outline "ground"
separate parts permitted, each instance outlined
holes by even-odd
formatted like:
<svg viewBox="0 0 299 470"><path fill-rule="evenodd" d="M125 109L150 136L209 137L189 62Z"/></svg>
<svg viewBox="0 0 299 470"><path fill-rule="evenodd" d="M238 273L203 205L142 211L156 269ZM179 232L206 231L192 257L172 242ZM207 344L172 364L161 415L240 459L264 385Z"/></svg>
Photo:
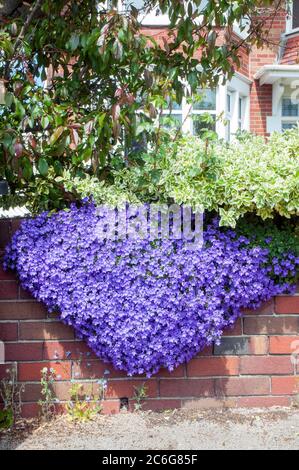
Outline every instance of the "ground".
<svg viewBox="0 0 299 470"><path fill-rule="evenodd" d="M100 415L92 421L81 423L73 423L65 416L61 416L48 423L27 422L19 424L15 431L2 433L0 441L0 450L13 449L17 450L24 449L45 450L66 449L123 450L127 449L136 450L190 450L213 449L299 449L299 409L273 408L267 410L257 409L178 410L168 411L161 413L147 412L127 413L111 416L104 416Z"/></svg>

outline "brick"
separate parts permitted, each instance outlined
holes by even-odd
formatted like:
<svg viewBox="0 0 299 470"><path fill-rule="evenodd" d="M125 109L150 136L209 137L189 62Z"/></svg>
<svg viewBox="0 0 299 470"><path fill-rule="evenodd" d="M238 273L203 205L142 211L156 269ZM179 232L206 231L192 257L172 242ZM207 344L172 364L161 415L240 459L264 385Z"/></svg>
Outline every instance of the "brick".
<svg viewBox="0 0 299 470"><path fill-rule="evenodd" d="M118 414L120 410L120 404L119 400L105 400L101 403L102 409L102 414L107 415L111 415Z"/></svg>
<svg viewBox="0 0 299 470"><path fill-rule="evenodd" d="M11 220L11 231L12 235L19 229L22 223L25 218L14 218L12 219Z"/></svg>
<svg viewBox="0 0 299 470"><path fill-rule="evenodd" d="M38 403L23 403L22 406L22 414L23 418L27 418L26 419L39 417L41 414L41 409ZM55 413L56 415L65 413L66 412L65 405L63 404L55 404Z"/></svg>
<svg viewBox="0 0 299 470"><path fill-rule="evenodd" d="M272 392L273 395L287 395L298 394L299 392L299 377L297 376L282 376L278 377L273 377L271 378Z"/></svg>
<svg viewBox="0 0 299 470"><path fill-rule="evenodd" d="M31 294L31 293L26 290L25 290L20 287L19 288L19 298L22 299L29 299L33 300L33 298Z"/></svg>
<svg viewBox="0 0 299 470"><path fill-rule="evenodd" d="M187 376L190 377L213 376L238 375L239 371L239 358L235 357L212 357L210 358L196 358L191 360L187 365Z"/></svg>
<svg viewBox="0 0 299 470"><path fill-rule="evenodd" d="M0 264L0 280L16 280L16 276L14 272L10 270L5 271Z"/></svg>
<svg viewBox="0 0 299 470"><path fill-rule="evenodd" d="M42 360L43 352L43 343L39 342L29 343L24 342L22 343L5 343L5 355L6 361L37 361Z"/></svg>
<svg viewBox="0 0 299 470"><path fill-rule="evenodd" d="M71 361L65 361L61 363L53 362L45 362L19 363L18 368L18 377L19 381L40 381L41 377L41 370L45 367L54 369L57 375L56 376L57 380L71 380Z"/></svg>
<svg viewBox="0 0 299 470"><path fill-rule="evenodd" d="M299 354L299 336L272 336L271 338L270 336L270 341L269 350L270 354L287 354L289 355L297 351Z"/></svg>
<svg viewBox="0 0 299 470"><path fill-rule="evenodd" d="M47 318L49 319L53 319L60 320L60 314L57 312L48 312L47 314Z"/></svg>
<svg viewBox="0 0 299 470"><path fill-rule="evenodd" d="M263 375L272 374L288 374L293 372L293 365L291 362L290 357L282 356L252 356L250 357L241 357L241 363L240 370L241 374Z"/></svg>
<svg viewBox="0 0 299 470"><path fill-rule="evenodd" d="M0 300L17 299L18 297L18 283L15 281L0 281Z"/></svg>
<svg viewBox="0 0 299 470"><path fill-rule="evenodd" d="M276 297L275 302L275 312L278 314L299 314L299 295L296 295L292 296L280 296Z"/></svg>
<svg viewBox="0 0 299 470"><path fill-rule="evenodd" d="M20 301L18 302L0 302L0 320L27 319L31 320L36 319L41 319L46 318L46 309L42 304L37 302Z"/></svg>
<svg viewBox="0 0 299 470"><path fill-rule="evenodd" d="M4 323L0 323L0 340L3 341L16 341L18 338L18 323L16 322L8 322Z"/></svg>
<svg viewBox="0 0 299 470"><path fill-rule="evenodd" d="M74 332L73 328L65 325L61 322L48 322L21 322L20 327L19 338L24 340L35 340L42 339L46 340L57 339L74 339Z"/></svg>
<svg viewBox="0 0 299 470"><path fill-rule="evenodd" d="M181 408L181 400L179 399L148 399L144 401L142 407L144 411L149 410L157 412L168 410L178 409ZM130 404L130 408L134 411L134 402L133 400Z"/></svg>
<svg viewBox="0 0 299 470"><path fill-rule="evenodd" d="M240 317L231 328L224 329L223 336L238 336L242 335L242 320Z"/></svg>
<svg viewBox="0 0 299 470"><path fill-rule="evenodd" d="M70 394L72 383L69 381L65 381L61 382L57 381L53 383L51 388L54 398L56 398L60 401L66 402L70 400ZM41 397L41 387L40 383L25 383L25 389L22 395L22 400L26 402L38 401ZM98 393L98 387L96 384L82 383L82 395L78 394L83 400L87 393L89 396L93 387L95 393Z"/></svg>
<svg viewBox="0 0 299 470"><path fill-rule="evenodd" d="M238 407L247 407L251 408L258 407L256 408L263 407L270 407L279 406L288 407L291 405L291 401L289 397L283 396L285 397L275 397L269 396L257 397L253 396L251 397L239 397L236 399L236 403Z"/></svg>
<svg viewBox="0 0 299 470"><path fill-rule="evenodd" d="M22 406L21 410L22 408L21 414L22 412L22 417L26 419L35 418L40 415L40 408L38 404L36 403L23 403Z"/></svg>
<svg viewBox="0 0 299 470"><path fill-rule="evenodd" d="M73 362L73 378L77 380L82 379L97 379L105 377L109 380L109 378L123 378L127 377L127 373L125 371L121 371L113 369L110 364L106 364L98 359L96 360L89 360L83 359L85 360Z"/></svg>
<svg viewBox="0 0 299 470"><path fill-rule="evenodd" d="M201 351L197 354L198 357L213 356L213 346L211 345L212 346L207 346Z"/></svg>
<svg viewBox="0 0 299 470"><path fill-rule="evenodd" d="M46 341L44 344L43 360L63 360L68 359L79 360L87 360L98 359L92 351L88 347L85 342L81 341Z"/></svg>
<svg viewBox="0 0 299 470"><path fill-rule="evenodd" d="M185 366L183 365L181 365L177 367L172 371L171 372L166 369L162 369L153 377L166 378L170 378L181 377L181 378L185 377Z"/></svg>
<svg viewBox="0 0 299 470"><path fill-rule="evenodd" d="M178 397L176 398L185 397L205 397L214 396L214 379L167 379L163 380L163 378L160 382L160 397Z"/></svg>
<svg viewBox="0 0 299 470"><path fill-rule="evenodd" d="M246 309L243 311L244 315L251 315L249 314L256 315L272 315L274 312L274 300L272 299L271 301L265 302L259 307L258 308L253 310Z"/></svg>
<svg viewBox="0 0 299 470"><path fill-rule="evenodd" d="M4 249L9 242L11 237L11 221L8 219L3 219L1 220L0 221L0 248L3 249Z"/></svg>
<svg viewBox="0 0 299 470"><path fill-rule="evenodd" d="M108 381L107 389L105 395L108 398L120 398L122 397L133 398L135 391L134 387L141 387L144 383L147 388L147 396L152 398L157 397L157 380L132 380L126 379L124 380L116 380Z"/></svg>
<svg viewBox="0 0 299 470"><path fill-rule="evenodd" d="M5 364L0 364L0 380L2 380L4 378L9 378L10 376L10 372L16 371L17 366L15 363L9 364L11 363L3 363Z"/></svg>
<svg viewBox="0 0 299 470"><path fill-rule="evenodd" d="M182 408L187 409L197 410L206 409L219 409L235 407L236 406L235 399L236 398L227 398L223 399L219 398L201 398L197 399L182 399Z"/></svg>
<svg viewBox="0 0 299 470"><path fill-rule="evenodd" d="M269 317L248 317L244 318L244 334L255 335L261 334L265 335L290 334L297 334L299 329L299 317L276 317L273 316Z"/></svg>
<svg viewBox="0 0 299 470"><path fill-rule="evenodd" d="M243 355L250 354L257 355L268 354L268 338L264 336L258 336L246 337L222 337L220 345L214 345L214 355Z"/></svg>
<svg viewBox="0 0 299 470"><path fill-rule="evenodd" d="M41 384L39 383L22 383L22 389L21 398L23 403L26 402L37 402L42 398L41 391Z"/></svg>
<svg viewBox="0 0 299 470"><path fill-rule="evenodd" d="M226 378L216 378L215 383L216 394L218 397L252 395L266 395L270 394L270 379L267 377L230 377Z"/></svg>

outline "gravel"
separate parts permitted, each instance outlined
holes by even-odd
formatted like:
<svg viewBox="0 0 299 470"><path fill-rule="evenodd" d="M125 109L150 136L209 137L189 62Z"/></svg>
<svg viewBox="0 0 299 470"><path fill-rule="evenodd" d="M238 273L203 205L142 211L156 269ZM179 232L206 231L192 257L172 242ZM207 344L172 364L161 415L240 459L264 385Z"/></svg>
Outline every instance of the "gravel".
<svg viewBox="0 0 299 470"><path fill-rule="evenodd" d="M272 408L270 409L224 409L202 410L177 410L160 413L149 412L123 413L113 416L97 416L94 420L83 423L70 422L66 416L61 416L48 423L38 423L34 421L21 422L13 432L5 432L0 437L0 449L29 450L83 449L102 450L189 450L216 449L278 449L299 450L299 410L287 408Z"/></svg>

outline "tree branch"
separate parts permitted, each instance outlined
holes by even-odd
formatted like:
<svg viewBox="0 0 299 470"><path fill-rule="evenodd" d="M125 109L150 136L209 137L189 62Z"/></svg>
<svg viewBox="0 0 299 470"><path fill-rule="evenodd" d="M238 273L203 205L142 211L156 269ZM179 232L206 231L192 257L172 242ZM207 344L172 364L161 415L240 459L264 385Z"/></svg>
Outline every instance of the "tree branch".
<svg viewBox="0 0 299 470"><path fill-rule="evenodd" d="M10 78L8 76L9 68L14 56L24 37L36 13L42 4L44 0L37 0L32 6L30 10L27 18L25 21L15 42L13 49L12 59L11 60L7 62L5 69L4 78L6 79Z"/></svg>

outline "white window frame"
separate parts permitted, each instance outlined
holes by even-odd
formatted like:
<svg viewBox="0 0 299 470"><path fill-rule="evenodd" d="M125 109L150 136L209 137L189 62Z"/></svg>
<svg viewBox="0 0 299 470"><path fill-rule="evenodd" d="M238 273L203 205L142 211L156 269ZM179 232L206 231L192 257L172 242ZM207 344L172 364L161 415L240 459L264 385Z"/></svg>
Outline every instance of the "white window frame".
<svg viewBox="0 0 299 470"><path fill-rule="evenodd" d="M282 96L280 104L280 128L282 133L284 131L283 127L283 123L291 123L296 125L299 121L299 103L296 103L298 107L298 115L296 116L283 116L282 114L282 110L283 100L286 99L291 99L291 95L290 97L289 94L286 94Z"/></svg>
<svg viewBox="0 0 299 470"><path fill-rule="evenodd" d="M140 13L138 19L143 25L148 26L166 26L170 24L169 18L167 14L162 14L156 15L156 11L153 11L146 14L142 13ZM122 0L118 0L117 4L117 8L119 12L123 12L124 10L124 6L123 8L124 1ZM109 0L107 0L108 3Z"/></svg>
<svg viewBox="0 0 299 470"><path fill-rule="evenodd" d="M195 134L194 133L194 123L193 116L200 116L209 114L215 118L215 131L216 133L216 128L217 108L217 88L216 86L215 93L215 108L213 109L194 109L192 106L191 108L189 116L190 123L189 124L189 128L192 135L197 135ZM203 96L204 94L204 89L203 91Z"/></svg>
<svg viewBox="0 0 299 470"><path fill-rule="evenodd" d="M214 116L216 121L215 130L219 138L228 141L233 139L239 129L250 131L250 125L249 113L250 105L250 81L240 74L236 73L230 82L224 85L219 85L216 89L216 105L214 110L199 110L195 109L187 102L186 98L183 97L181 109L173 109L171 115L182 115L182 132L187 133L194 134L193 125L193 115L203 115L208 113ZM240 120L239 113L239 99L242 99L242 115ZM168 116L170 110L166 108L162 114ZM230 110L228 109L227 96L230 95ZM229 121L229 127L227 121Z"/></svg>
<svg viewBox="0 0 299 470"><path fill-rule="evenodd" d="M244 123L246 107L246 102L248 98L241 95L239 95L238 108L238 126L240 131L244 130Z"/></svg>
<svg viewBox="0 0 299 470"><path fill-rule="evenodd" d="M232 112L234 103L234 99L233 92L229 90L228 90L226 94L226 111L225 115L226 127L226 141L230 142L231 141L232 133L231 125L233 114Z"/></svg>
<svg viewBox="0 0 299 470"><path fill-rule="evenodd" d="M293 28L293 0L287 0L287 12L288 12L286 16L286 34L290 34L294 33L299 32L299 27L295 28Z"/></svg>
<svg viewBox="0 0 299 470"><path fill-rule="evenodd" d="M197 116L209 114L215 117L216 122L217 110L217 87L216 90L216 102L215 109L193 109L193 105L189 103L185 97L183 97L181 107L178 109L172 109L170 114L170 108L167 108L162 111L162 116L174 117L177 115L182 115L182 133L189 133L193 135L194 131L193 124L193 116L195 115Z"/></svg>
<svg viewBox="0 0 299 470"><path fill-rule="evenodd" d="M170 108L167 108L163 109L162 114L163 117L169 117L169 118L177 116L182 116L182 127L184 124L184 116L186 104L186 101L184 97L183 99L180 108L172 108L170 113Z"/></svg>

